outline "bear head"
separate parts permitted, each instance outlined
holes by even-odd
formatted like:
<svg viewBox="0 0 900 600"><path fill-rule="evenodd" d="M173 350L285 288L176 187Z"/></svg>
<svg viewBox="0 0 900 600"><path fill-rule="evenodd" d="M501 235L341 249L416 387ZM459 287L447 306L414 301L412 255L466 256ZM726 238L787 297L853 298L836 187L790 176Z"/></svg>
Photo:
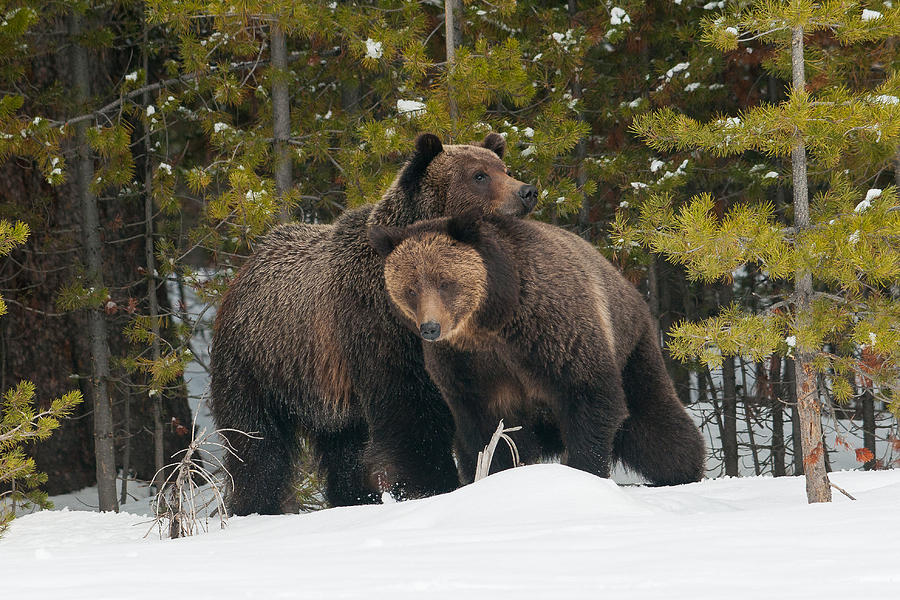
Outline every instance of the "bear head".
<svg viewBox="0 0 900 600"><path fill-rule="evenodd" d="M421 220L447 216L456 216L473 210L485 214L498 214L519 217L525 216L533 210L538 200L537 188L514 178L502 160L506 149L505 139L497 133L489 133L480 144L444 145L436 135L425 132L416 139L414 154L402 168L393 183L373 211L369 224L406 225Z"/></svg>
<svg viewBox="0 0 900 600"><path fill-rule="evenodd" d="M384 260L385 287L392 304L402 320L428 342L469 336L477 330L497 329L508 319L518 303L519 284L517 270L510 256L498 241L495 229L485 227L481 211L474 209L455 217L427 220L402 228L374 225L369 228L369 240L375 250Z"/></svg>

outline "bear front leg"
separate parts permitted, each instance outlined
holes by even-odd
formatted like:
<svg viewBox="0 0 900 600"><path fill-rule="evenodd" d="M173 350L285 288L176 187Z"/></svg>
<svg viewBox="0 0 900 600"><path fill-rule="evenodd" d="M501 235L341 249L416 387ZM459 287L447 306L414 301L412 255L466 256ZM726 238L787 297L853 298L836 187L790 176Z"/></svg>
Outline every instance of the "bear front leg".
<svg viewBox="0 0 900 600"><path fill-rule="evenodd" d="M568 466L591 473L600 477L609 478L611 469L613 446L616 434L627 414L624 401L624 393L617 377L612 377L613 381L600 388L592 386L585 386L562 392L559 418L561 432L567 455L565 462Z"/></svg>

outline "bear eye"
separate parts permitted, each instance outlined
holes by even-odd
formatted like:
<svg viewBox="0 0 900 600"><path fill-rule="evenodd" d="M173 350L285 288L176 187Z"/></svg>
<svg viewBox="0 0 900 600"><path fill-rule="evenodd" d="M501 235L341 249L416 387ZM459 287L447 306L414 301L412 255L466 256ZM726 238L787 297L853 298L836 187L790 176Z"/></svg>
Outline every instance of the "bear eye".
<svg viewBox="0 0 900 600"><path fill-rule="evenodd" d="M416 289L410 287L407 291L407 295L409 298L413 298L413 299L417 297L417 293Z"/></svg>
<svg viewBox="0 0 900 600"><path fill-rule="evenodd" d="M439 287L440 291L446 291L450 289L451 285L450 281L446 280L444 280L439 283Z"/></svg>
<svg viewBox="0 0 900 600"><path fill-rule="evenodd" d="M482 182L486 180L487 178L487 174L481 171L479 171L473 177L476 182Z"/></svg>

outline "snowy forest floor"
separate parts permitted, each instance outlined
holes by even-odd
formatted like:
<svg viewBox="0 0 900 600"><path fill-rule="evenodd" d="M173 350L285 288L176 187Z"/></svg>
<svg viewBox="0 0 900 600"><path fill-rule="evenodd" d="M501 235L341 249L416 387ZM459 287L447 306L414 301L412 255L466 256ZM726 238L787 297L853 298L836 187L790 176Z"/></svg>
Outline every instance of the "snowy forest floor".
<svg viewBox="0 0 900 600"><path fill-rule="evenodd" d="M900 496L900 470L832 473L832 480L857 498L855 503L836 491L832 505L806 505L803 478L727 478L668 488L621 486L560 465L534 465L500 473L449 494L401 503L330 509L308 514L231 518L223 531L212 521L209 534L175 540L160 540L148 517L128 512L117 514L65 509L39 512L16 519L0 543L4 597L85 599L232 598L553 598L778 599L896 599L900 575L896 544L900 536L900 520L894 518ZM146 501L124 505L127 511L147 512ZM80 505L69 496L57 498L58 504Z"/></svg>

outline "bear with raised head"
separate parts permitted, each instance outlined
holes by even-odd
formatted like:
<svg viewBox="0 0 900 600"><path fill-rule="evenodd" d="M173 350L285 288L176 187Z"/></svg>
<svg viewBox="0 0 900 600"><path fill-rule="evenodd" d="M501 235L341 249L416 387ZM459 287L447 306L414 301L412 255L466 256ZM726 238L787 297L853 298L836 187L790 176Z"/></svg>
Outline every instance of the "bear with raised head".
<svg viewBox="0 0 900 600"><path fill-rule="evenodd" d="M676 396L659 348L657 329L639 292L584 239L559 228L539 222L471 214L427 221L403 228L371 227L369 234L372 245L383 257L386 288L399 318L423 340L426 369L441 391L456 423L455 443L462 480L472 481L478 452L484 448L502 417L508 426L523 425L523 431L512 434L523 461L530 464L550 455L562 456L567 465L607 478L614 458L659 486L699 481L704 470L704 444L699 431ZM495 470L510 466L508 456L498 451Z"/></svg>
<svg viewBox="0 0 900 600"><path fill-rule="evenodd" d="M502 159L506 143L500 135L490 133L481 144L444 146L435 135L425 134L417 138L415 152L378 203L347 211L331 225L287 225L276 228L265 238L231 283L216 317L211 355L211 408L217 427L253 433L253 438L233 432L225 434L236 455L225 458L232 482L227 505L234 514L281 512L301 437L309 440L325 479L327 500L334 506L379 501L382 491L412 497L451 491L460 485L452 455L453 419L425 370L419 337L401 324L392 313L385 290L381 261L367 241L369 226L404 226L421 219L455 215L472 210L486 214L527 215L537 202L536 188L511 178Z"/></svg>

